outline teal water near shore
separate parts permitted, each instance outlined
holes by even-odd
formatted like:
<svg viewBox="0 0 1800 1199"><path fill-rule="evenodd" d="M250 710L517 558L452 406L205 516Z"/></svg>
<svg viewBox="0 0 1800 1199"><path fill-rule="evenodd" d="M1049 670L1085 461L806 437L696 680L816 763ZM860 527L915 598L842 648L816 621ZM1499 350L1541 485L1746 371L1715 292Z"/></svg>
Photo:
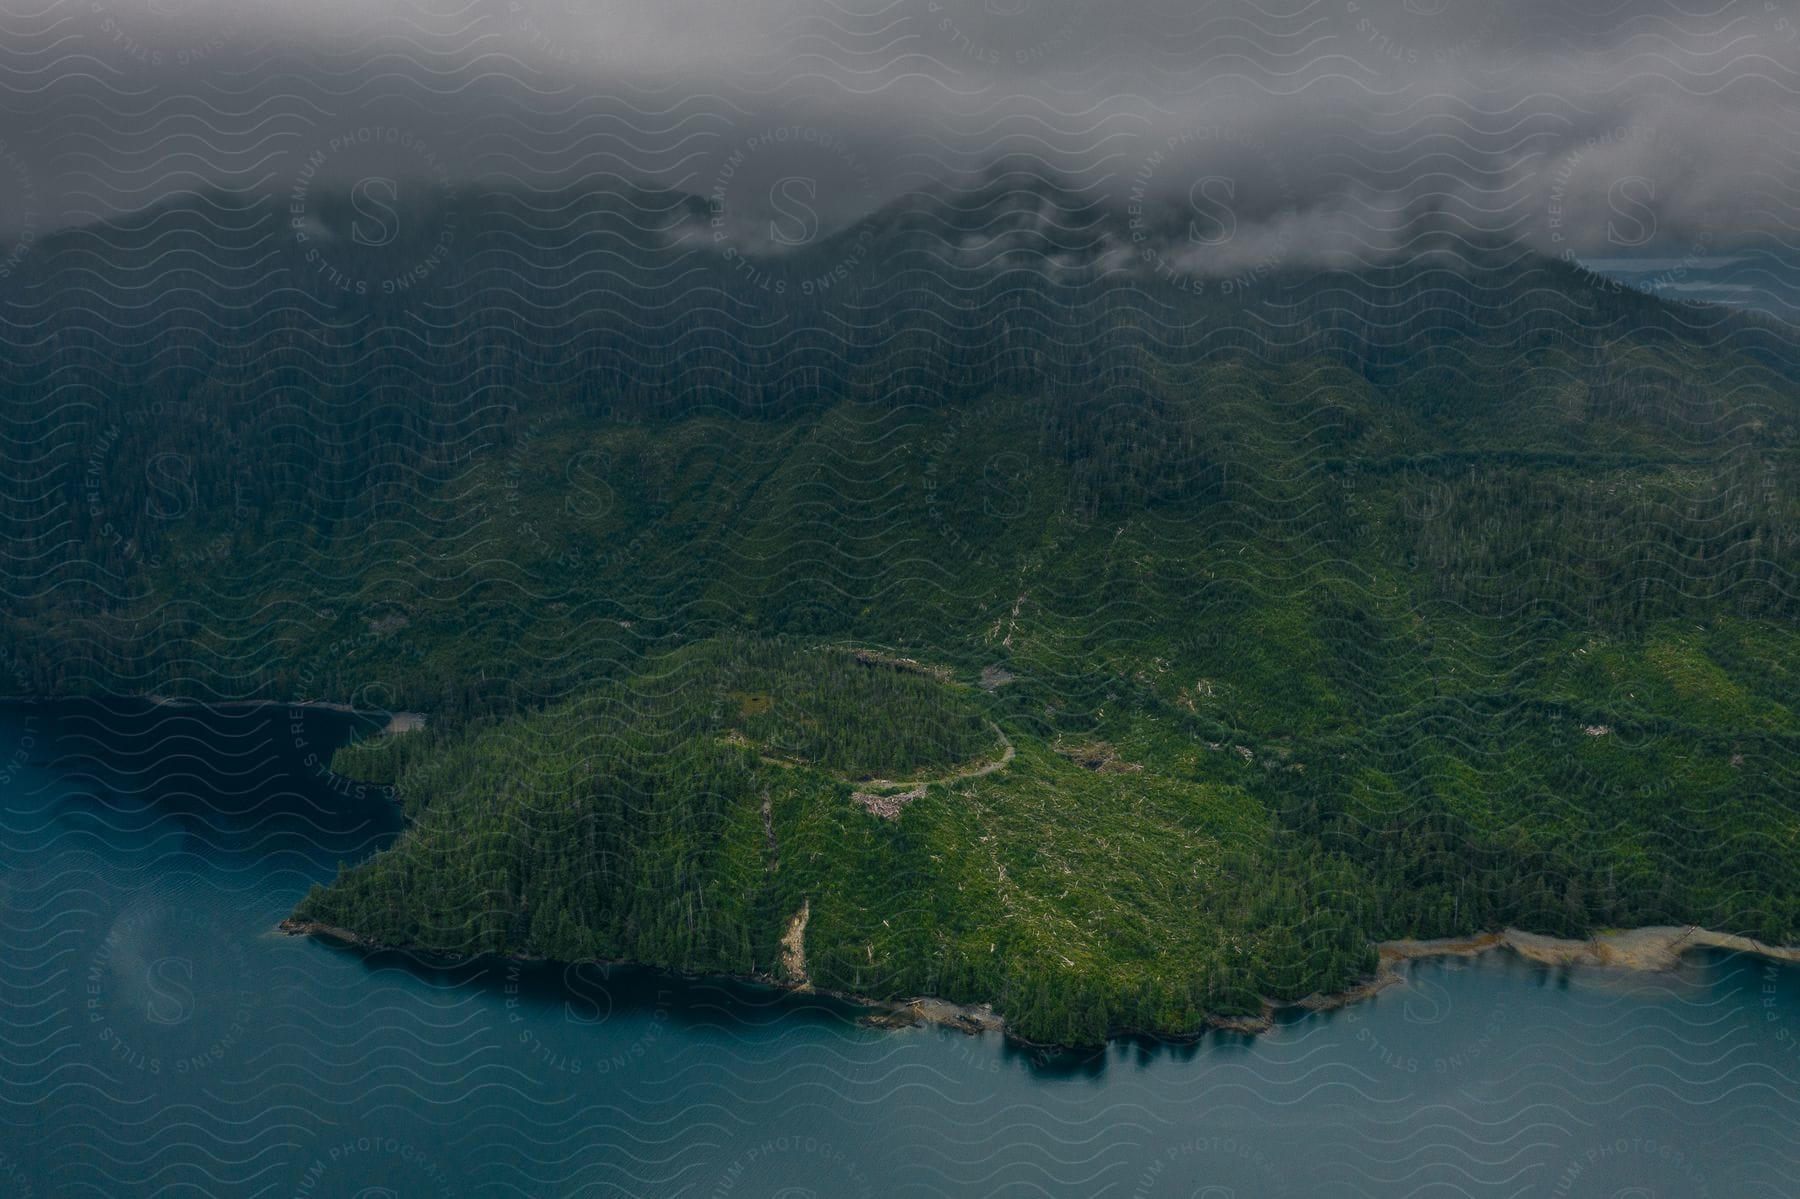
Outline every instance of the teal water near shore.
<svg viewBox="0 0 1800 1199"><path fill-rule="evenodd" d="M306 887L391 840L400 822L385 797L331 776L322 764L359 718L320 709L195 710L119 702L5 706L0 720L0 1196L763 1196L1205 1196L1787 1196L1800 1186L1800 970L1744 955L1699 951L1668 975L1543 968L1504 954L1407 964L1405 984L1335 1013L1286 1014L1267 1036L1211 1034L1191 1044L1118 1042L1097 1053L1048 1055L935 1027L885 1031L858 1026L853 1006L740 984L675 978L654 971L492 961L448 966L274 933Z"/></svg>

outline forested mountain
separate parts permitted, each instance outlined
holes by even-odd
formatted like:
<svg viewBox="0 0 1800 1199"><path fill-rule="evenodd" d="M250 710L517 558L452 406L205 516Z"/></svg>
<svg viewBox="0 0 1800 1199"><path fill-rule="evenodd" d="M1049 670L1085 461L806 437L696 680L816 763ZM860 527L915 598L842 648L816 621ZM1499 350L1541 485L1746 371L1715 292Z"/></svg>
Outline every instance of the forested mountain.
<svg viewBox="0 0 1800 1199"><path fill-rule="evenodd" d="M612 958L785 977L864 994L992 1000L1024 1036L1075 1042L1127 1027L1168 1031L1354 981L1381 937L1692 921L1780 941L1800 941L1800 729L1795 726L1798 351L1791 327L1715 308L1669 305L1577 269L1424 224L1407 253L1341 272L1280 264L1209 278L1161 270L1159 218L1124 212L1019 168L914 197L781 258L731 251L701 198L666 192L444 192L380 249L355 248L331 203L296 228L284 197L207 192L121 222L46 237L0 286L5 342L4 648L21 692L157 692L203 698L326 699L430 712L430 729L341 753L341 768L395 786L417 823L396 847L307 899L302 914L384 942L447 950ZM782 943L805 911L803 961Z"/></svg>

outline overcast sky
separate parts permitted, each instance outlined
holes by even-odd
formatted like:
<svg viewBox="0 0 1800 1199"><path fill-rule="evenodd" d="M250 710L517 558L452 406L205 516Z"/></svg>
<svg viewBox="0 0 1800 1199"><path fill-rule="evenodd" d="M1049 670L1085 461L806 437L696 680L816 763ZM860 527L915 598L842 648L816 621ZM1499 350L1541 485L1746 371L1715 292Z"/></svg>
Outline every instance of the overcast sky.
<svg viewBox="0 0 1800 1199"><path fill-rule="evenodd" d="M1243 262L1270 253L1325 260L1403 246L1423 212L1572 255L1715 258L1749 242L1800 241L1800 0L1112 0L199 0L0 0L0 225L36 230L131 210L196 186L291 189L302 171L354 181L372 169L520 186L653 180L713 198L742 225L780 243L782 194L839 223L903 192L966 176L1005 154L1026 154L1085 189L1188 223L1191 257L1204 264L1227 239Z"/></svg>

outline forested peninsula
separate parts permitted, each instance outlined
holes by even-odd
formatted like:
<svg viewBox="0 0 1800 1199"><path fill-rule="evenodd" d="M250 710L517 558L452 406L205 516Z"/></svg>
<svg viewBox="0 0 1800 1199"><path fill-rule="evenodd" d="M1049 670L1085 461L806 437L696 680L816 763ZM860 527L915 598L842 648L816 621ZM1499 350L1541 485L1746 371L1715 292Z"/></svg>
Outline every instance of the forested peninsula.
<svg viewBox="0 0 1800 1199"><path fill-rule="evenodd" d="M779 298L666 235L705 210L682 196L463 197L457 261L425 298L319 295L296 265L231 254L232 236L281 219L279 203L207 196L128 222L45 238L3 297L41 330L0 364L21 427L77 422L63 449L13 474L0 648L20 694L164 693L202 701L311 699L429 713L424 729L372 735L338 751L336 770L392 789L412 821L395 845L308 894L294 918L420 951L618 961L767 978L846 994L990 1004L1022 1038L1082 1045L1125 1030L1180 1034L1369 979L1385 940L1694 924L1775 944L1800 943L1800 595L1796 595L1800 349L1789 326L1705 306L1665 304L1561 262L1447 240L1358 273L1289 269L1233 290L1189 288L1114 266L1122 219L1036 181L1000 175L971 198L901 203L769 269L794 280ZM129 275L191 247L209 282L176 320L141 311ZM857 267L841 287L802 288L841 261ZM533 288L492 263L540 258ZM116 286L76 269L104 255Z"/></svg>

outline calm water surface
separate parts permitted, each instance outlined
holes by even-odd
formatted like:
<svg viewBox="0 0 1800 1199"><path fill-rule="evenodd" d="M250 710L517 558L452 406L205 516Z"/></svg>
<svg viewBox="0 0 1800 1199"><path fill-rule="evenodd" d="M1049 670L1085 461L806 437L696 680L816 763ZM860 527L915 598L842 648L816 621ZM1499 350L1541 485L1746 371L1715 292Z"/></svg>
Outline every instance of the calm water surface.
<svg viewBox="0 0 1800 1199"><path fill-rule="evenodd" d="M1195 1045L1116 1044L1100 1054L1048 1059L944 1030L870 1031L838 1005L648 972L491 964L443 970L398 954L367 955L270 933L308 886L385 844L399 829L390 805L327 774L318 764L353 728L352 717L275 708L228 714L68 703L0 709L0 1196L668 1196L821 1199L885 1196L1596 1196L1606 1199L1800 1195L1800 971L1721 953L1697 955L1673 978L1546 970L1503 956L1413 966L1407 985L1345 1012L1294 1018L1266 1037L1209 1036Z"/></svg>

